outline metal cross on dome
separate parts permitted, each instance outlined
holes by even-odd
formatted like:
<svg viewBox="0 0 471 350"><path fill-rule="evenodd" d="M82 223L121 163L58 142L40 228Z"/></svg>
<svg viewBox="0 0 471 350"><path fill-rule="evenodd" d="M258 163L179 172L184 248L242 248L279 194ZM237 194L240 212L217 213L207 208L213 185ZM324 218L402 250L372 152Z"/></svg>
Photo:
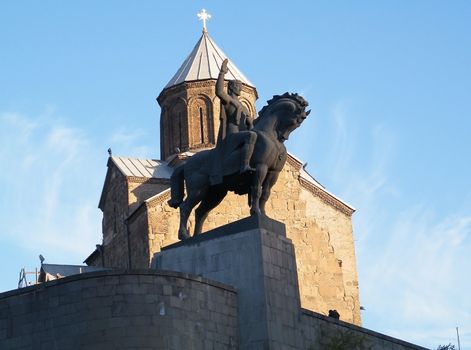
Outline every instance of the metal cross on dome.
<svg viewBox="0 0 471 350"><path fill-rule="evenodd" d="M199 19L203 21L203 31L206 31L206 21L210 19L211 17L212 16L208 13L207 13L205 9L202 9L197 15Z"/></svg>

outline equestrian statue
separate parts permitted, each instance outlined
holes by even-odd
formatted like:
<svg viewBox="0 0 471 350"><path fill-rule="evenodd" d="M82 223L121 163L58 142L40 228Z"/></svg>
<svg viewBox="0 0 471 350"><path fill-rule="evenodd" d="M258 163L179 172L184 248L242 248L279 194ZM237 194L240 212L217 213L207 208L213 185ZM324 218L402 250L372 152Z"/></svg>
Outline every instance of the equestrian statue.
<svg viewBox="0 0 471 350"><path fill-rule="evenodd" d="M195 211L195 224L194 235L201 234L203 225L208 213L220 203L230 190L240 195L248 194L248 200L251 215L265 215L265 205L269 197L271 189L275 183L286 161L287 153L284 143L288 138L291 132L300 126L311 111L306 111L307 101L297 94L286 93L282 95L276 95L260 110L258 118L252 120L246 108L238 99L243 84L239 81L228 81L228 92L224 92L224 76L227 72L227 58L222 64L216 85L216 94L221 101L220 129L215 149L202 151L192 156L184 163L175 168L170 180L171 186L171 197L168 203L171 207L180 209L180 223L178 237L181 241L190 237L187 227L187 222L192 209L199 204Z"/></svg>

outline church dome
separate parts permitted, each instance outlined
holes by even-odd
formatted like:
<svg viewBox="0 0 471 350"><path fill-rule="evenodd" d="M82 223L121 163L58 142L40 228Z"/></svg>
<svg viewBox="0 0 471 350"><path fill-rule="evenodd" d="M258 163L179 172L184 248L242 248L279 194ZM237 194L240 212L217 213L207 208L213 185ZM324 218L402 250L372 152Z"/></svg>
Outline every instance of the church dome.
<svg viewBox="0 0 471 350"><path fill-rule="evenodd" d="M184 82L191 82L212 79L216 80L218 76L222 62L227 58L223 51L218 47L205 29L204 28L202 35L189 55L175 74L165 87L165 89L178 85ZM226 80L238 80L248 86L255 88L255 85L241 73L239 70L229 58L228 68L228 72L226 75Z"/></svg>

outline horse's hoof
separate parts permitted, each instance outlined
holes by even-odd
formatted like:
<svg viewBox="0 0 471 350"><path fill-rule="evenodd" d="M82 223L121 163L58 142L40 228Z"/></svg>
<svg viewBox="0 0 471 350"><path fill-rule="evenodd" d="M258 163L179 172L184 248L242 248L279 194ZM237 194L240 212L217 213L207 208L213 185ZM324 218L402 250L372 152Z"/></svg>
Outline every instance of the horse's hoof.
<svg viewBox="0 0 471 350"><path fill-rule="evenodd" d="M167 200L169 201L167 202L169 206L176 209L180 206L181 202L177 200L173 199L169 199L171 200Z"/></svg>
<svg viewBox="0 0 471 350"><path fill-rule="evenodd" d="M186 231L179 231L178 238L179 240L183 241L191 237L189 235Z"/></svg>
<svg viewBox="0 0 471 350"><path fill-rule="evenodd" d="M262 216L262 212L258 209L259 210L255 209L251 209L250 211L250 215L253 216Z"/></svg>

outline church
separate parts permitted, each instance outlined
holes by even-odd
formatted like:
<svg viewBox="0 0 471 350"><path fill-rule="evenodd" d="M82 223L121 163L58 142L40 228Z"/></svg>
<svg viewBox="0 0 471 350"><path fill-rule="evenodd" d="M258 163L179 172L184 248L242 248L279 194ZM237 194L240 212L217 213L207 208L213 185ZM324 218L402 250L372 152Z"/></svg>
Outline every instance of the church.
<svg viewBox="0 0 471 350"><path fill-rule="evenodd" d="M154 254L167 245L176 242L179 223L179 212L166 204L170 197L169 180L173 168L197 152L214 147L219 127L220 102L215 93L215 86L222 61L227 57L205 29L191 52L157 98L161 110L160 121L161 159L140 159L127 156L110 156L104 185L98 207L103 211L103 242L85 261L88 265L118 268L148 268ZM357 325L361 325L359 293L352 226L353 207L331 193L313 178L303 167L303 162L290 153L287 162L272 192L267 205L267 216L286 224L288 238L292 240L295 247L302 306L324 314L333 309L337 310L341 319ZM246 197L231 194L207 217L204 232L250 215ZM227 79L240 80L243 84L240 99L254 118L257 114L255 103L258 97L256 87L236 66L229 58ZM190 218L190 231L195 222Z"/></svg>

